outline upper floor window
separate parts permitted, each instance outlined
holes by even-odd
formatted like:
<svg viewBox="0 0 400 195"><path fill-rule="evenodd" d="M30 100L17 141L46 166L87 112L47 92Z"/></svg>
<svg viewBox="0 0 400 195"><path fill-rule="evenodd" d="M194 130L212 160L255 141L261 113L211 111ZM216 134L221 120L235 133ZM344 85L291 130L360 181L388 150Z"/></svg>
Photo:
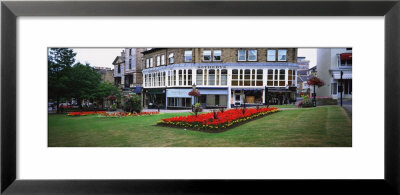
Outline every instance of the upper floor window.
<svg viewBox="0 0 400 195"><path fill-rule="evenodd" d="M121 73L121 67L122 66L118 65L118 73Z"/></svg>
<svg viewBox="0 0 400 195"><path fill-rule="evenodd" d="M276 50L268 50L267 53L267 61L276 61Z"/></svg>
<svg viewBox="0 0 400 195"><path fill-rule="evenodd" d="M213 61L221 61L221 50L214 50L213 53Z"/></svg>
<svg viewBox="0 0 400 195"><path fill-rule="evenodd" d="M278 61L287 61L287 50L278 50Z"/></svg>
<svg viewBox="0 0 400 195"><path fill-rule="evenodd" d="M150 60L148 57L146 60L146 68L149 68Z"/></svg>
<svg viewBox="0 0 400 195"><path fill-rule="evenodd" d="M257 61L257 50L248 50L248 61Z"/></svg>
<svg viewBox="0 0 400 195"><path fill-rule="evenodd" d="M159 61L161 60L159 55L158 57L157 55L156 60L156 66L160 66L161 62Z"/></svg>
<svg viewBox="0 0 400 195"><path fill-rule="evenodd" d="M165 65L165 55L161 55L161 65Z"/></svg>
<svg viewBox="0 0 400 195"><path fill-rule="evenodd" d="M238 50L238 61L246 61L246 50Z"/></svg>
<svg viewBox="0 0 400 195"><path fill-rule="evenodd" d="M184 54L184 61L187 62L191 62L192 60L192 50L187 50L189 51L185 51Z"/></svg>
<svg viewBox="0 0 400 195"><path fill-rule="evenodd" d="M153 67L153 58L150 58L150 67Z"/></svg>
<svg viewBox="0 0 400 195"><path fill-rule="evenodd" d="M352 53L343 53L339 55L340 59L340 62L339 66L352 66Z"/></svg>
<svg viewBox="0 0 400 195"><path fill-rule="evenodd" d="M204 50L203 53L203 61L211 61L211 50Z"/></svg>
<svg viewBox="0 0 400 195"><path fill-rule="evenodd" d="M169 57L169 63L172 64L174 63L174 53L170 53L168 59Z"/></svg>

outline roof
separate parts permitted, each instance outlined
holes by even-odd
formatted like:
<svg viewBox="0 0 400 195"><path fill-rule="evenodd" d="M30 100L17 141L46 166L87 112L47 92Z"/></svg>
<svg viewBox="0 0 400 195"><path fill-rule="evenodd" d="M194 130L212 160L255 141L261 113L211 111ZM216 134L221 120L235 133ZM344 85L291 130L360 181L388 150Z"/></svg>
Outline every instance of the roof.
<svg viewBox="0 0 400 195"><path fill-rule="evenodd" d="M166 49L164 48L153 48L149 50L147 50L142 52L142 54L146 54L154 52L159 50Z"/></svg>
<svg viewBox="0 0 400 195"><path fill-rule="evenodd" d="M300 76L299 78L298 76L298 81L305 82L303 81L308 81L311 77L312 76Z"/></svg>

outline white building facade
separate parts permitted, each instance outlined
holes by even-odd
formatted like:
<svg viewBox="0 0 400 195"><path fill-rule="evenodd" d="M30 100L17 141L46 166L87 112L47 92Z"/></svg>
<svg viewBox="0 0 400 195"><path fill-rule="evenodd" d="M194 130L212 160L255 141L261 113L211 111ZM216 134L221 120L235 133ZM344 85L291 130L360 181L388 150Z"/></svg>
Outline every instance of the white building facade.
<svg viewBox="0 0 400 195"><path fill-rule="evenodd" d="M265 104L267 98L270 104L279 104L288 103L295 100L295 95L297 79L296 71L298 66L295 60L287 58L297 56L297 49L278 49L272 48L254 49L217 48L213 49L203 48L176 48L172 49L156 49L144 52L144 58L146 66L143 72L145 95L144 106L150 107L156 105L169 109L180 108L190 108L195 102L194 98L187 94L195 87L200 92L201 97L197 98L197 102L204 108L213 108L220 107L231 108L245 104L249 106Z"/></svg>
<svg viewBox="0 0 400 195"><path fill-rule="evenodd" d="M339 99L342 95L346 99L352 99L352 48L317 48L317 76L325 82L325 86L316 89L317 93L317 96L331 97L335 99ZM342 92L339 91L342 87Z"/></svg>

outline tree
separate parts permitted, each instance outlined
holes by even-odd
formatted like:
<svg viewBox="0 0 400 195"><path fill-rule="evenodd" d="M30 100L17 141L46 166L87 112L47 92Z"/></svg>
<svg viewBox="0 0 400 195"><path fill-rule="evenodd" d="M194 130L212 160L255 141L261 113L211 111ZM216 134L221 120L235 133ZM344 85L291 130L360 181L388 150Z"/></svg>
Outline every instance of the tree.
<svg viewBox="0 0 400 195"><path fill-rule="evenodd" d="M101 102L102 106L103 107L104 107L104 103L103 99L107 97L111 97L107 99L113 100L111 99L114 99L115 100L116 99L118 94L119 94L119 90L116 86L111 83L107 82L103 82L99 83L93 95L94 95L95 99L99 100Z"/></svg>
<svg viewBox="0 0 400 195"><path fill-rule="evenodd" d="M96 98L95 91L96 93L97 88L101 81L101 76L94 68L89 66L89 64L84 65L79 63L73 65L68 72L68 78L69 82L67 84L68 89L69 93L68 96L71 97L75 98L79 102L84 99L89 99L91 100ZM78 105L81 107L81 104Z"/></svg>
<svg viewBox="0 0 400 195"><path fill-rule="evenodd" d="M57 112L59 112L59 108L60 98L67 96L69 92L68 83L69 82L68 73L71 67L75 60L76 53L74 53L72 49L64 48L50 48L48 51L48 98L51 99L56 100Z"/></svg>

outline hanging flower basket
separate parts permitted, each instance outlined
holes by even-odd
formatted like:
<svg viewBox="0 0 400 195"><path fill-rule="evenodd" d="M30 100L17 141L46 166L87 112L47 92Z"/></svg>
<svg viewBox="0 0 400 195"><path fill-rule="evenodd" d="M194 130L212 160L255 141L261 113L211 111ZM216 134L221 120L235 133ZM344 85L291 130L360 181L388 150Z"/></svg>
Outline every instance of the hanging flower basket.
<svg viewBox="0 0 400 195"><path fill-rule="evenodd" d="M200 92L196 89L197 90L193 90L188 93L189 97L190 96L198 97L201 96Z"/></svg>
<svg viewBox="0 0 400 195"><path fill-rule="evenodd" d="M308 85L312 85L317 86L319 87L324 86L324 81L323 81L319 78L314 76L310 78L307 82Z"/></svg>

